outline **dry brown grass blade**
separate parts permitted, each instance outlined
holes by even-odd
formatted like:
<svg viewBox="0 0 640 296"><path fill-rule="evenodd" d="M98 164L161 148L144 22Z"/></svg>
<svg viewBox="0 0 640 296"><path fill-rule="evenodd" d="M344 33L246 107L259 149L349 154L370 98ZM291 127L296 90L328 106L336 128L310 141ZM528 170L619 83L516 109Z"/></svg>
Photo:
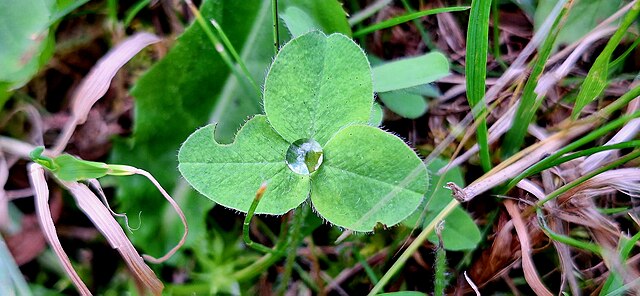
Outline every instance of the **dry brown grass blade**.
<svg viewBox="0 0 640 296"><path fill-rule="evenodd" d="M49 244L60 261L65 271L81 295L90 295L92 294L74 269L59 240L56 231L51 215L48 202L49 196L49 192L44 173L44 168L38 164L31 163L28 168L31 185L35 190L35 197L36 211L41 228Z"/></svg>
<svg viewBox="0 0 640 296"><path fill-rule="evenodd" d="M609 151L604 151L588 156L579 166L580 171L584 174L596 169L617 155L618 150L611 150ZM610 140L605 143L605 145L610 145L634 139L640 131L640 118L636 118L626 123ZM630 102L626 112L626 114L630 114L640 109L640 98L637 98ZM634 87L632 84L630 88Z"/></svg>
<svg viewBox="0 0 640 296"><path fill-rule="evenodd" d="M103 205L99 199L86 185L75 182L69 182L61 181L62 185L69 190L74 197L79 207L89 218L100 232L104 235L111 246L119 252L134 276L154 295L161 295L163 288L162 283L138 253L118 223L113 217L108 209Z"/></svg>
<svg viewBox="0 0 640 296"><path fill-rule="evenodd" d="M72 97L71 118L65 125L62 133L59 137L53 150L56 155L62 152L66 146L77 125L83 124L85 122L90 109L107 91L113 78L116 74L130 59L147 46L160 41L160 38L150 33L137 33L111 49L105 56L100 59L96 65L82 81Z"/></svg>
<svg viewBox="0 0 640 296"><path fill-rule="evenodd" d="M512 200L505 200L504 205L512 219L520 244L522 260L522 266L525 278L528 284L537 295L554 296L541 281L531 257L532 249L528 232L528 230L520 214L520 210Z"/></svg>
<svg viewBox="0 0 640 296"><path fill-rule="evenodd" d="M560 259L560 266L562 273L562 285L560 291L564 290L562 287L566 281L568 282L572 293L572 295L580 295L580 288L576 277L574 273L575 269L575 265L572 259L570 250L568 246L553 240L552 241ZM517 184L518 187L532 194L539 200L543 200L546 196L546 195L542 188L536 184L526 179L524 179ZM566 234L562 226L562 222L556 215L552 219L553 223L549 223L554 231L559 234ZM550 201L543 206L548 209L555 207L555 201Z"/></svg>
<svg viewBox="0 0 640 296"><path fill-rule="evenodd" d="M640 168L621 168L604 172L589 179L574 187L558 197L558 202L563 203L569 199L574 199L577 197L582 197L591 198L615 192L616 190L633 197L640 197Z"/></svg>
<svg viewBox="0 0 640 296"><path fill-rule="evenodd" d="M554 152L561 147L565 145L574 138L583 133L589 130L592 126L587 124L561 131L540 142L537 143L521 151L504 162L513 162L512 164L506 167L496 167L463 189L454 187L452 189L457 199L464 201L468 201L481 194L511 179L546 156ZM516 161L512 161L512 159L519 159Z"/></svg>

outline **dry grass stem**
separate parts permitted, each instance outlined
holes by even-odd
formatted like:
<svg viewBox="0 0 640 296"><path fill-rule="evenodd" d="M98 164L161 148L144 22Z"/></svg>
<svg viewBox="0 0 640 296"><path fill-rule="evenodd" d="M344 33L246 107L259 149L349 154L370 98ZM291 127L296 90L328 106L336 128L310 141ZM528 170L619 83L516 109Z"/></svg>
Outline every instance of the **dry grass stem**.
<svg viewBox="0 0 640 296"><path fill-rule="evenodd" d="M188 233L188 225L184 214L180 207L175 201L164 189L154 177L149 173L143 170L139 169L135 169L134 172L135 173L143 176L150 180L154 185L161 193L165 199L169 202L179 216L183 224L184 230L183 235L178 244L172 248L169 252L160 258L156 258L148 255L143 255L144 259L150 262L157 263L161 263L167 260L185 243Z"/></svg>
<svg viewBox="0 0 640 296"><path fill-rule="evenodd" d="M60 261L66 273L81 295L91 295L91 293L73 267L58 238L49 207L48 201L49 199L49 192L44 173L44 168L38 164L32 163L28 167L29 173L29 177L32 187L35 191L35 203L37 216L43 233L49 244Z"/></svg>
<svg viewBox="0 0 640 296"><path fill-rule="evenodd" d="M500 167L496 167L463 189L457 188L454 193L459 200L468 201L481 194L511 179L529 167L566 144L574 138L583 133L591 129L592 125L584 124L586 125L576 126L570 129L558 132L545 140L537 143L523 150L510 158L518 160L504 168Z"/></svg>
<svg viewBox="0 0 640 296"><path fill-rule="evenodd" d="M59 137L53 150L54 155L61 153L66 146L77 125L84 123L91 108L107 91L112 80L118 71L125 64L139 52L147 46L160 41L160 38L150 33L137 33L113 48L105 56L100 59L96 65L84 79L76 90L72 98L71 117L63 129L62 133Z"/></svg>
<svg viewBox="0 0 640 296"><path fill-rule="evenodd" d="M74 182L59 181L63 186L71 192L80 208L94 224L99 231L104 235L111 246L119 252L134 276L154 295L161 295L163 289L163 285L136 250L118 223L113 217L108 209L102 204L98 198L86 185Z"/></svg>
<svg viewBox="0 0 640 296"><path fill-rule="evenodd" d="M522 266L527 283L537 295L554 296L541 281L531 257L532 249L528 233L528 229L520 214L520 210L512 200L506 200L504 204L509 214L512 218L517 235L520 242L520 246L522 259Z"/></svg>
<svg viewBox="0 0 640 296"><path fill-rule="evenodd" d="M610 150L608 151L603 151L586 157L579 167L579 170L584 174L594 170L617 155L618 150ZM640 131L640 118L636 118L628 122L609 140L604 145L611 145L634 139ZM630 114L640 109L640 98L637 98L630 102L626 113Z"/></svg>

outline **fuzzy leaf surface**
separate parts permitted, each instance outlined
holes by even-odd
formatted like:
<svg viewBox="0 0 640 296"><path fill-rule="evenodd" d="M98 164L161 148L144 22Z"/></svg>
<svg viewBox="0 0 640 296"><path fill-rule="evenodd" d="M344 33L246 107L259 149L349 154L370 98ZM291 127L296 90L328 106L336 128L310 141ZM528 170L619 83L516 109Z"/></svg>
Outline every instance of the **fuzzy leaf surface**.
<svg viewBox="0 0 640 296"><path fill-rule="evenodd" d="M282 0L278 2L280 14L294 38L312 30L319 30L328 33L341 33L351 37L352 34L351 29L347 21L346 14L340 2L336 0L325 0L321 1L313 0ZM303 20L301 17L307 17Z"/></svg>
<svg viewBox="0 0 640 296"><path fill-rule="evenodd" d="M401 91L395 91L380 93L378 95L380 99L388 109L405 118L414 119L418 118L424 114L428 109L428 105L425 99L421 95L415 94L403 90Z"/></svg>
<svg viewBox="0 0 640 296"><path fill-rule="evenodd" d="M298 206L308 197L310 177L297 174L290 170L285 162L285 155L289 145L269 125L264 115L257 115L246 123L238 133L234 142L227 145L217 143L214 138L215 125L209 125L194 132L183 145L179 153L179 170L188 182L199 192L221 205L244 212L248 211L257 190L264 181L268 182L267 188L255 213L282 214Z"/></svg>
<svg viewBox="0 0 640 296"><path fill-rule="evenodd" d="M379 223L390 226L398 223L414 212L421 202L428 186L428 176L425 166L415 152L400 139L375 127L364 125L351 125L339 131L325 146L325 160L321 167L313 177L311 199L314 207L319 214L333 224L357 231L370 231Z"/></svg>
<svg viewBox="0 0 640 296"><path fill-rule="evenodd" d="M334 34L327 36L320 32L314 31L293 39L281 49L270 69L266 79L264 90L264 109L273 128L287 141L293 142L299 139L314 139L323 146L342 126L355 123L367 123L370 116L373 102L373 88L369 64L364 53L351 39L341 34Z"/></svg>
<svg viewBox="0 0 640 296"><path fill-rule="evenodd" d="M217 135L229 143L247 116L260 111L259 96L245 87L233 76L199 25L195 22L181 35L166 56L139 78L131 92L135 99L133 137L118 141L113 149L110 162L128 164L150 171L169 192L182 192L175 199L188 211L195 206L195 215L186 215L190 226L203 223L208 209L214 205L205 198L190 200L187 188L176 188L178 176L176 152L182 143L197 128L203 126L213 117L217 117ZM257 81L261 81L272 57L271 17L270 0L231 1L227 0L207 0L199 7L204 19L215 19L225 31ZM165 210L172 211L153 187L143 177L134 176L127 178L117 178L118 186L119 211L134 212L142 210L142 218L145 224L133 237L137 246L148 252L163 252L172 246L157 244L157 240L172 241L179 239L179 233L167 228L162 214ZM202 233L191 231L187 244L198 238Z"/></svg>

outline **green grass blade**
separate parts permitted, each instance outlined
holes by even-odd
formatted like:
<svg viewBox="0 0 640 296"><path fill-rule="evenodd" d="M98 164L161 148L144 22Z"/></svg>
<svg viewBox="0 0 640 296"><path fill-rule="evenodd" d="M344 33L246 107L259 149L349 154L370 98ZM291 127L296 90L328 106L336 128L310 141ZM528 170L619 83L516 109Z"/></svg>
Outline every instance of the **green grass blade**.
<svg viewBox="0 0 640 296"><path fill-rule="evenodd" d="M478 115L486 110L486 104L483 99L486 91L486 70L488 47L489 18L491 9L491 1L473 0L471 5L471 9L467 34L467 43L466 54L467 52L465 75L466 73L467 93L467 98L471 107L476 111L475 105L482 104L481 109L474 113L474 117L478 119ZM482 119L479 124L477 130L477 141L479 146L481 163L484 170L489 171L492 166L489 152L488 141L488 134L486 120Z"/></svg>
<svg viewBox="0 0 640 296"><path fill-rule="evenodd" d="M421 11L416 12L407 14L383 21L356 31L352 36L357 37L371 33L375 31L391 27L416 19L429 15L447 12L464 11L470 8L467 6L456 6L450 7L439 8Z"/></svg>
<svg viewBox="0 0 640 296"><path fill-rule="evenodd" d="M235 61L240 67L244 75L247 80L258 94L259 97L261 94L261 89L251 75L248 69L240 56L236 50L220 25L212 18L210 21L220 37L220 39L223 43L231 55L235 60Z"/></svg>
<svg viewBox="0 0 640 296"><path fill-rule="evenodd" d="M150 4L151 0L141 0L136 3L130 8L125 12L125 17L123 23L125 27L128 27L132 21L139 12Z"/></svg>
<svg viewBox="0 0 640 296"><path fill-rule="evenodd" d="M578 248L584 250L590 251L598 255L601 255L602 251L600 246L596 244L582 241L574 238L556 233L549 228L539 207L537 210L537 215L539 224L544 233L550 238L561 243Z"/></svg>
<svg viewBox="0 0 640 296"><path fill-rule="evenodd" d="M603 151L612 150L624 149L629 148L635 148L640 147L640 140L635 140L631 141L628 141L615 144L595 147L584 150L561 157L556 160L551 162L544 167L540 167L537 171L530 173L534 174L547 169L561 164L580 157L587 156Z"/></svg>
<svg viewBox="0 0 640 296"><path fill-rule="evenodd" d="M418 19L411 20L415 26L418 30L422 38L423 43L432 51L436 49L437 49L437 47L430 36L427 32L425 28L421 23L422 22ZM412 8L408 1L409 0L401 0L402 3L406 11L410 13L414 13L417 11L416 10Z"/></svg>
<svg viewBox="0 0 640 296"><path fill-rule="evenodd" d="M640 2L636 2L627 14L618 28L596 60L590 70L577 96L572 115L572 119L577 119L584 107L596 99L601 95L608 84L608 70L613 52L622 40L628 29L635 21L640 11Z"/></svg>
<svg viewBox="0 0 640 296"><path fill-rule="evenodd" d="M555 41L562 26L561 20L565 18L570 6L564 6L562 10L555 20L552 29L553 33L547 35L543 43L540 51L533 64L533 68L529 77L524 87L522 95L513 122L511 129L507 132L503 145L503 156L507 157L516 153L520 148L524 142L529 124L534 118L536 112L542 103L544 96L538 96L535 92L537 83L545 68L545 65L554 47Z"/></svg>
<svg viewBox="0 0 640 296"><path fill-rule="evenodd" d="M609 67L610 69L614 69L618 67L621 63L623 63L630 53L639 45L640 45L640 38L636 38L636 39L628 49L622 54L612 62L610 63Z"/></svg>
<svg viewBox="0 0 640 296"><path fill-rule="evenodd" d="M599 295L620 295L623 290L624 291L625 286L619 271L618 271L614 270L610 270L610 274L603 286ZM631 251L640 238L640 232L639 232L629 239L624 235L620 237L619 246L619 257L620 263L624 263L628 258ZM620 289L621 291L617 291Z"/></svg>
<svg viewBox="0 0 640 296"><path fill-rule="evenodd" d="M257 84L253 78L248 72L246 68L241 66L243 73L240 73L235 66L234 62L232 57L218 37L216 36L208 25L198 9L193 4L190 0L186 2L191 10L195 17L196 21L203 30L220 55L223 60L227 65L235 76L237 77L239 81L248 82L261 97L261 91ZM238 58L236 61L239 64L243 64L239 58L236 53L235 58ZM212 22L212 25L218 24L216 22ZM228 37L224 39L228 41Z"/></svg>

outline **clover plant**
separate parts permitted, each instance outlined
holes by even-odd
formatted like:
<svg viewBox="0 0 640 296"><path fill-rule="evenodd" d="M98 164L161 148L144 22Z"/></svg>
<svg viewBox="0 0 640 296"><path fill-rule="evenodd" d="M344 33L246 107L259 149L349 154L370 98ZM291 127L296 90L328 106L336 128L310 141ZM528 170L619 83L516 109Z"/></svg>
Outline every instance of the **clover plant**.
<svg viewBox="0 0 640 296"><path fill-rule="evenodd" d="M415 211L422 201L428 186L428 175L425 166L415 152L399 138L367 123L372 112L374 98L371 68L363 50L349 38L337 33L328 36L318 31L312 31L293 39L281 48L269 69L264 86L263 101L264 115L257 115L247 121L237 134L233 144L220 144L215 139L215 123L195 131L182 146L179 152L179 170L186 180L199 192L221 205L247 213L259 186L266 180L267 188L255 213L280 215L294 209L308 199L317 213L326 220L338 226L357 231L370 231L379 223L388 226L395 225Z"/></svg>

